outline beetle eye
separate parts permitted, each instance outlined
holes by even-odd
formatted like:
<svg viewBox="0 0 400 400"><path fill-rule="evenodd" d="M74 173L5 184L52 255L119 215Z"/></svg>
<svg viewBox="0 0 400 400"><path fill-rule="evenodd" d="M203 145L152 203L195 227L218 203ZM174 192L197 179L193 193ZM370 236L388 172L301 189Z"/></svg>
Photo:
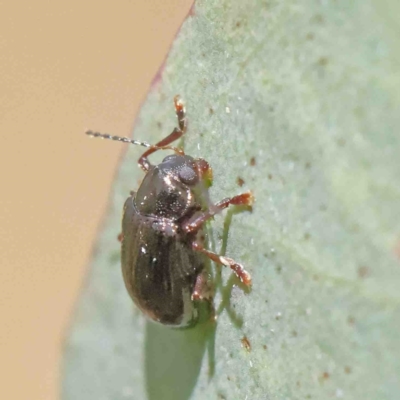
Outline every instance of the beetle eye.
<svg viewBox="0 0 400 400"><path fill-rule="evenodd" d="M198 181L198 177L196 171L192 168L188 166L183 166L179 171L179 177L182 182L188 185L193 185L197 183Z"/></svg>
<svg viewBox="0 0 400 400"><path fill-rule="evenodd" d="M163 161L163 163L167 163L171 161L175 161L177 159L177 155L176 154L172 154L167 156L163 159L162 163Z"/></svg>

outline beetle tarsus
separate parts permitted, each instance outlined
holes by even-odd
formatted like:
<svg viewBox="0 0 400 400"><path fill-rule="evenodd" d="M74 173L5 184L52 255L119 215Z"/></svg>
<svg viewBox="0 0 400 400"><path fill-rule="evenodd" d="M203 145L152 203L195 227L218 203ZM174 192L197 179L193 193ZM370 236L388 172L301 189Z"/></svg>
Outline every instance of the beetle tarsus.
<svg viewBox="0 0 400 400"><path fill-rule="evenodd" d="M174 101L176 113L177 116L179 129L184 133L186 132L187 128L186 110L183 102L179 95L174 96Z"/></svg>
<svg viewBox="0 0 400 400"><path fill-rule="evenodd" d="M252 284L252 280L251 276L244 268L241 264L237 263L232 259L227 257L220 256L220 258L223 264L230 267L235 273L241 281L241 282L247 286L251 286Z"/></svg>

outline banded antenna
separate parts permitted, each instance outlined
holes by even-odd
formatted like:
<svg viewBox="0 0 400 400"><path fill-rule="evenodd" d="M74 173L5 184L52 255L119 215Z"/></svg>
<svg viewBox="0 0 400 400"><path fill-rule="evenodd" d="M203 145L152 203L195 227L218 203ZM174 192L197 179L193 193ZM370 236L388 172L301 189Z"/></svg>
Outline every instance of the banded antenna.
<svg viewBox="0 0 400 400"><path fill-rule="evenodd" d="M86 130L85 134L91 137L93 137L117 141L125 143L128 143L145 147L150 148L157 148L157 146L152 145L146 142L143 142L131 139L126 137L114 136L109 134L105 134L97 132L95 132L91 130Z"/></svg>

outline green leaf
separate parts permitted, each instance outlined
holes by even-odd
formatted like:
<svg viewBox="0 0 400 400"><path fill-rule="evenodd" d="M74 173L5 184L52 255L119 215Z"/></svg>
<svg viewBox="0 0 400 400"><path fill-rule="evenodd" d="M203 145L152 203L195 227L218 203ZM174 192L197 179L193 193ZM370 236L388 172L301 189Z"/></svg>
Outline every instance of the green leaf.
<svg viewBox="0 0 400 400"><path fill-rule="evenodd" d="M254 212L217 216L211 228L217 252L226 240L226 254L245 265L253 277L253 289L246 294L228 269L221 272L225 288L218 287L215 302L220 312L217 325L201 324L190 330L174 330L146 322L132 304L124 288L119 265L117 236L120 228L122 203L143 175L136 165L140 149L131 147L122 162L112 195L112 204L98 242L89 279L81 299L65 351L63 399L139 399L161 400L210 399L399 399L400 387L400 78L400 3L394 0L315 1L261 0L255 1L199 0L177 37L158 82L154 84L141 111L133 137L154 143L168 134L175 125L172 97L179 92L186 102L189 124L185 145L186 153L208 159L215 173L211 194L214 201L250 189L256 197ZM250 352L241 345L245 335L251 344ZM242 188L237 185L238 176L245 181Z"/></svg>

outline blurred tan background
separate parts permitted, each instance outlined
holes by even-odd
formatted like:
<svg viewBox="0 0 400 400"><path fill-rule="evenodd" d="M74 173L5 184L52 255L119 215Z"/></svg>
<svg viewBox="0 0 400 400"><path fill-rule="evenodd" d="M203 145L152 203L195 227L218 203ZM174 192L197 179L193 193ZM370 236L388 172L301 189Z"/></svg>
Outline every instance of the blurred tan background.
<svg viewBox="0 0 400 400"><path fill-rule="evenodd" d="M0 399L59 399L61 352L65 332L86 272L93 242L107 203L109 190L123 146L109 142L93 147L94 143L82 134L85 129L90 128L120 135L130 135L135 116L152 80L164 58L175 35L192 4L192 0L127 0L118 2L89 0L62 2L39 0L32 2L14 2L8 0L0 2L0 169L1 173L0 230L1 267L0 272L0 362L1 370Z"/></svg>

